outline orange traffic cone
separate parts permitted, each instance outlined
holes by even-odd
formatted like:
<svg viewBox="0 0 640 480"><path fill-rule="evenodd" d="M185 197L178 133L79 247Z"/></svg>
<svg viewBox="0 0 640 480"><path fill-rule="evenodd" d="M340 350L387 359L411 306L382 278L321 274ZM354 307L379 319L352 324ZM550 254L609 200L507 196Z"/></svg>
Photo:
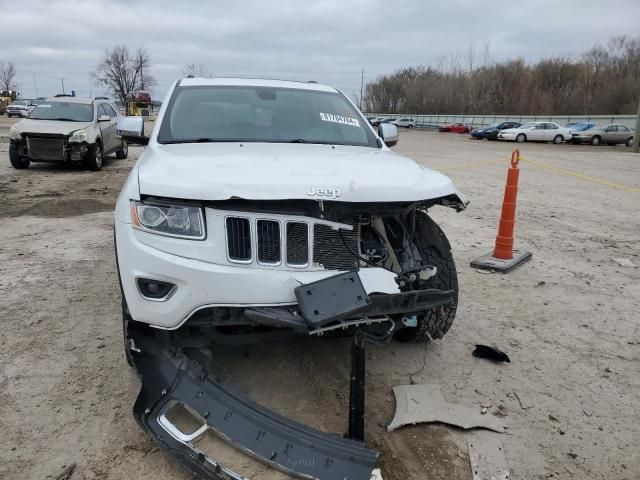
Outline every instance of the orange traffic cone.
<svg viewBox="0 0 640 480"><path fill-rule="evenodd" d="M495 270L503 273L507 273L519 265L529 260L532 256L532 252L521 252L513 249L514 241L514 233L517 195L518 187L520 153L517 149L512 152L511 165L508 172L500 221L494 249L492 254L487 254L471 262L471 267L475 268Z"/></svg>

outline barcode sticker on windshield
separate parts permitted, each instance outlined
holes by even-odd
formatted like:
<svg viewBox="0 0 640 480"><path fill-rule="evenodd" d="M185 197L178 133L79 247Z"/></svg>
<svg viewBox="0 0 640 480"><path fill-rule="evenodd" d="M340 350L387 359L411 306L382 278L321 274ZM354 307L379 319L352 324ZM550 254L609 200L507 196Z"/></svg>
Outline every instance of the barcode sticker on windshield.
<svg viewBox="0 0 640 480"><path fill-rule="evenodd" d="M320 117L322 121L337 123L359 127L360 125L357 119L340 115L330 114L321 112Z"/></svg>

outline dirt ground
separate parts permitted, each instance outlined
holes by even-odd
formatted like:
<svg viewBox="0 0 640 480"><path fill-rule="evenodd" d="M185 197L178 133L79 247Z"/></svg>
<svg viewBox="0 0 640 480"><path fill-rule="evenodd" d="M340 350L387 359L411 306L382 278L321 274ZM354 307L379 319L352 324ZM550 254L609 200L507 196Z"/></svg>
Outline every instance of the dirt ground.
<svg viewBox="0 0 640 480"><path fill-rule="evenodd" d="M463 214L439 207L431 212L450 238L459 272L461 294L458 316L448 336L425 346L401 344L368 348L367 442L380 451L384 479L471 479L465 431L441 425L418 425L387 433L380 425L390 421L394 410L392 386L413 381L439 383L447 400L478 408L484 406L504 417L509 433L500 436L514 479L640 479L640 458L637 445L640 434L640 324L640 267L640 216L640 158L623 147L523 144L517 226L517 247L533 252L532 261L507 275L477 272L469 267L469 261L492 249L508 161L513 144L473 141L461 135L403 131L396 150L451 176L472 203ZM139 385L123 356L119 299L112 240L112 212L117 194L140 149L131 147L129 160L109 160L101 173L61 166L37 164L24 171L12 170L7 153L8 120L0 118L0 441L0 479L54 479L65 465L78 464L72 479L188 479L188 475L137 426L130 411ZM350 341L310 339L299 344L223 350L218 355L220 378L239 385L257 401L324 431L346 431ZM496 364L470 355L476 343L496 345L511 356L511 364Z"/></svg>

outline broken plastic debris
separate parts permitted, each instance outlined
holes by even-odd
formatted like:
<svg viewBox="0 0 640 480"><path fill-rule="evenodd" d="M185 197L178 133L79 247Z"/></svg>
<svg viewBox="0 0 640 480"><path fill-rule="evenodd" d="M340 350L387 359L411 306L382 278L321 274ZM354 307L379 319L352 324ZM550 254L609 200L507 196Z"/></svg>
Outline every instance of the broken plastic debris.
<svg viewBox="0 0 640 480"><path fill-rule="evenodd" d="M477 344L472 354L476 357L491 360L497 362L506 362L510 363L510 360L507 354L495 347L484 345Z"/></svg>
<svg viewBox="0 0 640 480"><path fill-rule="evenodd" d="M371 480L383 480L382 474L380 469L377 468L372 471L372 473Z"/></svg>
<svg viewBox="0 0 640 480"><path fill-rule="evenodd" d="M441 392L439 385L434 384L399 385L393 388L396 399L396 410L395 415L388 427L387 431L393 431L405 425L436 422L457 426L464 429L477 428L484 428L501 433L505 433L506 427L499 418L490 413L483 414L476 409L457 404L446 402Z"/></svg>
<svg viewBox="0 0 640 480"><path fill-rule="evenodd" d="M469 457L473 476L473 480L506 480L510 479L510 471L504 453L504 449L499 439L494 435L487 432L474 432L468 440Z"/></svg>
<svg viewBox="0 0 640 480"><path fill-rule="evenodd" d="M636 267L636 265L630 260L626 258L613 258L613 261L622 267Z"/></svg>

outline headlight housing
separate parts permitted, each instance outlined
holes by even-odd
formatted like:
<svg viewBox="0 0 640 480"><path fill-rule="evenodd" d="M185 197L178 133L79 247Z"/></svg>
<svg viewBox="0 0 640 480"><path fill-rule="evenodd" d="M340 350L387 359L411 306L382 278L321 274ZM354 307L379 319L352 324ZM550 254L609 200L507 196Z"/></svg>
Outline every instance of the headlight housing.
<svg viewBox="0 0 640 480"><path fill-rule="evenodd" d="M9 134L10 140L22 140L22 136L19 130L14 126L13 125L10 129Z"/></svg>
<svg viewBox="0 0 640 480"><path fill-rule="evenodd" d="M131 212L132 224L134 228L151 233L168 236L196 240L201 240L205 238L206 234L203 210L201 207L175 204L166 204L147 202L131 201Z"/></svg>
<svg viewBox="0 0 640 480"><path fill-rule="evenodd" d="M81 129L74 132L73 132L69 139L69 142L84 142L86 139L86 133L87 135L86 129Z"/></svg>

